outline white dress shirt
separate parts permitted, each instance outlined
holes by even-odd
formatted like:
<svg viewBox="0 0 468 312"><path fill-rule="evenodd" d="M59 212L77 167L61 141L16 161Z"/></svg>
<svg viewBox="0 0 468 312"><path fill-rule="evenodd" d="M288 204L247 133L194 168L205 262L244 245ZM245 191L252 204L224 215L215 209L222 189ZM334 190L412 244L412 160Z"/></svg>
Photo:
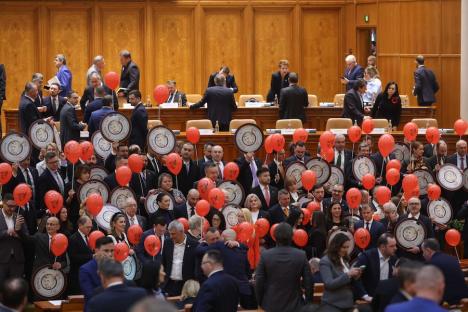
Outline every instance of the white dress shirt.
<svg viewBox="0 0 468 312"><path fill-rule="evenodd" d="M139 225L138 219L136 215L132 217L130 217L127 213L126 215L129 221L129 226L136 225L134 224Z"/></svg>
<svg viewBox="0 0 468 312"><path fill-rule="evenodd" d="M259 212L260 211L255 211L257 212L251 212L252 220L254 224L258 219L259 213Z"/></svg>
<svg viewBox="0 0 468 312"><path fill-rule="evenodd" d="M224 179L224 165L222 161L218 161L220 162L215 162L215 163L219 169L221 173L221 176L217 178L222 179Z"/></svg>
<svg viewBox="0 0 468 312"><path fill-rule="evenodd" d="M369 224L368 226L368 230L370 231L372 227L373 219L369 220L371 221L367 221L363 220L364 224L364 225L365 230L367 226L367 222Z"/></svg>
<svg viewBox="0 0 468 312"><path fill-rule="evenodd" d="M340 169L344 172L345 153L344 151L345 150L341 151L341 160ZM339 155L339 150L338 152L335 148L335 152L334 163L336 167L337 164L338 157Z"/></svg>
<svg viewBox="0 0 468 312"><path fill-rule="evenodd" d="M410 212L408 215L408 218L413 218L418 220L420 216L420 213L415 214L417 215L412 215Z"/></svg>
<svg viewBox="0 0 468 312"><path fill-rule="evenodd" d="M8 230L13 230L15 225L15 223L13 219L13 215L9 216L6 215L3 209L2 210L2 211L5 221L7 225Z"/></svg>
<svg viewBox="0 0 468 312"><path fill-rule="evenodd" d="M362 98L365 103L374 103L377 96L382 90L382 84L379 78L374 78L367 81L367 83L366 91L363 95Z"/></svg>
<svg viewBox="0 0 468 312"><path fill-rule="evenodd" d="M462 157L463 156L460 156L457 152L456 156L457 154L457 166L460 170L462 167L462 163L461 159L464 158L464 163L463 163L465 170L468 166L467 165L467 159L466 155Z"/></svg>
<svg viewBox="0 0 468 312"><path fill-rule="evenodd" d="M88 245L88 243L86 235L83 233L78 229L78 232L82 238L86 245Z"/></svg>
<svg viewBox="0 0 468 312"><path fill-rule="evenodd" d="M390 258L389 256L386 260L384 257L381 253L379 249L378 250L379 259L380 267L380 280L387 280L389 276L389 262Z"/></svg>
<svg viewBox="0 0 468 312"><path fill-rule="evenodd" d="M174 243L174 247L172 264L172 268L170 276L171 280L178 281L184 280L183 279L182 274L183 260L184 256L187 237L185 236L184 240L181 244Z"/></svg>

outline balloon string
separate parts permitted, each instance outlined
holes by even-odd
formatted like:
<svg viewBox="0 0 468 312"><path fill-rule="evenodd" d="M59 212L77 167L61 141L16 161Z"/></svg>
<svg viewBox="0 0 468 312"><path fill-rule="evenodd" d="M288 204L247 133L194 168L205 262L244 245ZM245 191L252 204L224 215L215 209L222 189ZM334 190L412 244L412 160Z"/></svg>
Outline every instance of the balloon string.
<svg viewBox="0 0 468 312"><path fill-rule="evenodd" d="M383 159L382 164L380 176L382 177L383 176L383 172L385 161L385 159Z"/></svg>
<svg viewBox="0 0 468 312"><path fill-rule="evenodd" d="M178 190L178 180L177 175L175 175L176 183L176 187Z"/></svg>
<svg viewBox="0 0 468 312"><path fill-rule="evenodd" d="M145 194L144 193L143 185L142 183L142 179L140 174L138 174L140 183L142 196L144 197L147 195ZM138 214L140 214L140 206L139 204L137 205L138 209Z"/></svg>
<svg viewBox="0 0 468 312"><path fill-rule="evenodd" d="M202 216L201 221L201 232L200 230L201 234L200 232L201 238L202 240L203 238L203 222L204 224L203 220L204 221Z"/></svg>
<svg viewBox="0 0 468 312"><path fill-rule="evenodd" d="M74 188L73 189L74 185L74 171L75 173L74 169L74 165L75 165L73 162L72 173L72 179L71 183L72 181L71 186L72 191Z"/></svg>
<svg viewBox="0 0 468 312"><path fill-rule="evenodd" d="M354 150L355 144L353 141L352 148L352 155L351 159L353 159L354 155Z"/></svg>
<svg viewBox="0 0 468 312"><path fill-rule="evenodd" d="M458 261L460 261L459 254L458 256L457 246L454 246L455 251Z"/></svg>
<svg viewBox="0 0 468 312"><path fill-rule="evenodd" d="M195 151L196 159L197 167L199 165L198 158L197 144L195 144Z"/></svg>

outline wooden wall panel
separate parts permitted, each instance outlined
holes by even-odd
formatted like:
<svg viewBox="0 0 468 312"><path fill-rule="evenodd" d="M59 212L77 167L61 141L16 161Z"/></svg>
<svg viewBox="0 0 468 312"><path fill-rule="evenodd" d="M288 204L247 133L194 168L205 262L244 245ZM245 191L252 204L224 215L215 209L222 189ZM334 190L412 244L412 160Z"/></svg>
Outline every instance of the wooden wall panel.
<svg viewBox="0 0 468 312"><path fill-rule="evenodd" d="M378 8L376 3L368 3L364 4L357 4L356 7L356 25L359 26L376 26L378 22L378 18L380 17L377 13ZM369 17L369 21L366 23L364 19L365 14Z"/></svg>
<svg viewBox="0 0 468 312"><path fill-rule="evenodd" d="M400 25L399 21L400 17L400 2L391 2L387 3L383 2L378 4L379 23L377 30L377 54L394 53L398 53L400 50Z"/></svg>
<svg viewBox="0 0 468 312"><path fill-rule="evenodd" d="M24 89L25 83L31 79L32 73L37 70L38 60L36 52L37 44L38 46L36 25L37 21L37 12L30 10L13 11L2 9L0 13L0 62L5 65L7 77L7 85L6 92L7 102L4 103L3 107L17 107L20 95Z"/></svg>
<svg viewBox="0 0 468 312"><path fill-rule="evenodd" d="M309 93L317 95L319 102L328 102L333 101L333 97L341 87L338 78L340 75L342 60L340 50L339 33L340 35L340 23L336 23L339 19L340 13L340 9L308 9L303 11L302 39L303 44L302 53L302 61L303 67L302 72L302 81L300 77L300 83L306 87Z"/></svg>
<svg viewBox="0 0 468 312"><path fill-rule="evenodd" d="M441 120L445 127L452 128L454 121L460 117L460 105L458 104L460 101L460 57L441 57L441 69L438 78L439 85L441 86L441 90L438 95L439 102L438 106L441 114Z"/></svg>
<svg viewBox="0 0 468 312"><path fill-rule="evenodd" d="M178 8L177 11L166 9L165 10L157 9L153 10L154 22L154 28L153 41L155 45L154 54L155 66L153 72L154 74L153 85L164 83L167 79L175 80L182 90L190 91L195 89L194 72L194 61L193 57L194 43L194 27L193 8L183 9Z"/></svg>
<svg viewBox="0 0 468 312"><path fill-rule="evenodd" d="M378 61L377 67L380 74L380 78L382 82L382 90L387 83L392 80L396 80L400 86L401 82L397 80L400 75L400 56L379 56ZM400 94L405 94L400 90L399 90Z"/></svg>
<svg viewBox="0 0 468 312"><path fill-rule="evenodd" d="M255 66L254 73L255 81L254 91L259 94L266 96L270 88L271 73L278 70L278 61L282 59L287 59L290 63L290 71L298 71L298 64L294 64L292 58L294 54L292 40L292 8L284 8L266 9L256 8L254 11L255 20L254 21L254 62Z"/></svg>
<svg viewBox="0 0 468 312"><path fill-rule="evenodd" d="M442 16L442 20L441 22L442 26L441 51L442 53L455 54L460 53L460 43L461 33L461 4L459 0L445 0L441 2L442 6L441 14Z"/></svg>
<svg viewBox="0 0 468 312"><path fill-rule="evenodd" d="M49 12L48 40L47 49L47 69L45 79L46 81L55 75L57 71L54 61L56 54L64 54L67 60L67 65L72 73L72 88L78 90L83 90L86 84L86 70L81 70L90 66L90 42L91 34L89 26L91 19L89 10L71 9L51 9Z"/></svg>

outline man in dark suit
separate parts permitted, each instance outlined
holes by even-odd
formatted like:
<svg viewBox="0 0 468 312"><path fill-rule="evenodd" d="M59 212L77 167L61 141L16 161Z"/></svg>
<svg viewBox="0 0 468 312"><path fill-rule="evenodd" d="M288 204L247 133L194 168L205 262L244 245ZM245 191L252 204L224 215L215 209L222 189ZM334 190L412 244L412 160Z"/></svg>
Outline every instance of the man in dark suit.
<svg viewBox="0 0 468 312"><path fill-rule="evenodd" d="M304 124L306 121L306 116L305 109L308 105L308 95L306 89L298 85L298 76L296 72L291 72L288 79L289 81L289 86L281 90L280 94L279 111L279 119L300 119Z"/></svg>
<svg viewBox="0 0 468 312"><path fill-rule="evenodd" d="M194 144L187 142L183 144L181 151L182 161L182 168L180 172L177 177L178 185L178 189L186 196L191 188L193 187L194 182L198 181L201 178L200 169L196 162L192 160L194 152Z"/></svg>
<svg viewBox="0 0 468 312"><path fill-rule="evenodd" d="M152 228L144 232L140 240L139 244L135 247L135 251L136 255L143 265L148 262L154 261L153 257L147 253L144 246L144 242L147 237L151 235L155 235L159 238L161 243L161 247L159 253L155 256L160 262L162 253L164 249L164 244L166 240L166 232L167 226L165 218L153 215L151 218Z"/></svg>
<svg viewBox="0 0 468 312"><path fill-rule="evenodd" d="M278 203L272 206L268 211L268 212L270 216L270 224L272 225L276 223L285 222L287 218L289 215L291 207L289 206L290 202L290 196L289 192L284 189L282 189L278 191Z"/></svg>
<svg viewBox="0 0 468 312"><path fill-rule="evenodd" d="M217 250L208 250L203 258L201 267L204 273L208 278L202 285L193 306L193 311L206 312L214 311L219 312L236 312L239 300L239 289L237 281L231 276L224 271L223 264L223 258L221 252Z"/></svg>
<svg viewBox="0 0 468 312"><path fill-rule="evenodd" d="M2 290L2 299L0 305L0 312L27 311L28 301L28 282L21 278L17 277L15 278L11 278L6 280L2 280L1 284Z"/></svg>
<svg viewBox="0 0 468 312"><path fill-rule="evenodd" d="M425 159L424 160L424 161L428 167L431 172L435 173L439 170L442 165L446 163L447 153L447 145L445 141L441 140L436 144L435 151L435 153L431 156Z"/></svg>
<svg viewBox="0 0 468 312"><path fill-rule="evenodd" d="M439 86L433 71L425 67L424 62L424 56L418 55L415 61L416 65L416 69L414 73L414 80L413 95L417 97L418 105L423 106L430 106L436 101L435 94L439 90Z"/></svg>
<svg viewBox="0 0 468 312"><path fill-rule="evenodd" d="M283 149L278 152L274 151L273 152L273 160L268 166L268 168L270 172L270 184L278 189L284 187L285 171L284 163L285 157L286 154L284 149Z"/></svg>
<svg viewBox="0 0 468 312"><path fill-rule="evenodd" d="M352 164L352 151L348 149L346 149L346 139L344 135L342 134L337 134L335 137L335 146L334 144L335 156L333 162L334 165L342 170L343 173L346 172L346 167L351 166Z"/></svg>
<svg viewBox="0 0 468 312"><path fill-rule="evenodd" d="M353 122L357 122L360 126L364 118L364 114L370 112L370 109L368 107L364 108L364 102L363 104L362 94L364 94L366 90L366 80L360 79L355 83L353 88L348 91L345 95L344 100L342 116L344 118L350 118Z"/></svg>
<svg viewBox="0 0 468 312"><path fill-rule="evenodd" d="M364 78L364 69L358 64L354 55L348 55L345 60L346 64L346 69L345 67L344 75L341 79L341 83L345 85L346 85L346 91L348 91L353 88L357 81Z"/></svg>
<svg viewBox="0 0 468 312"><path fill-rule="evenodd" d="M66 253L56 258L51 251L51 241L53 236L58 233L60 226L58 218L52 216L47 219L46 224L46 233L37 232L34 236L35 246L35 257L33 267L35 269L45 265L51 265L52 269L59 270L66 270L67 266Z"/></svg>
<svg viewBox="0 0 468 312"><path fill-rule="evenodd" d="M455 165L463 172L468 166L467 146L467 142L464 140L459 140L456 144L456 153L451 155L446 158L446 163ZM468 193L463 189L456 191L444 191L444 197L448 199L451 203L452 207L456 208L461 207L466 200L468 200Z"/></svg>
<svg viewBox="0 0 468 312"><path fill-rule="evenodd" d="M119 187L119 184L117 183L115 171L114 169L114 171L105 177L103 181L108 186L110 190L112 190L117 187ZM116 156L115 159L115 169L116 169L120 167L121 166L127 166L128 164L128 159L121 156Z"/></svg>
<svg viewBox="0 0 468 312"><path fill-rule="evenodd" d="M197 203L200 199L200 195L198 191L198 190L193 188L188 191L186 198L187 198L186 202L183 203L175 206L174 209L174 217L175 219L184 218L188 220L188 219L194 215L195 215L195 208Z"/></svg>
<svg viewBox="0 0 468 312"><path fill-rule="evenodd" d="M292 163L296 161L299 161L305 164L310 160L310 156L306 156L306 147L304 142L300 141L299 141L295 144L294 149L294 155L291 156L284 160L284 167L286 168Z"/></svg>
<svg viewBox="0 0 468 312"><path fill-rule="evenodd" d="M68 101L65 103L60 112L60 137L62 145L62 149L64 148L65 144L69 141L73 140L78 141L80 140L80 131L84 130L86 124L78 121L75 109L75 105L77 105L79 97L75 91L72 91L68 97Z"/></svg>
<svg viewBox="0 0 468 312"><path fill-rule="evenodd" d="M210 142L206 142L203 147L203 157L197 160L198 163L196 164L199 166L201 175L204 175L204 164L207 162L211 162L212 160L211 151L212 153L212 148L214 145L214 143Z"/></svg>
<svg viewBox="0 0 468 312"><path fill-rule="evenodd" d="M371 238L369 245L364 249L370 249L378 247L378 241L382 234L385 233L385 229L383 225L378 221L373 220L373 216L374 210L368 205L361 205L361 217L364 219L357 221L354 225L354 229L356 230L360 228L364 228L369 231Z"/></svg>
<svg viewBox="0 0 468 312"><path fill-rule="evenodd" d="M137 65L132 61L131 57L131 53L127 50L122 50L120 53L120 60L122 67L120 78L120 88L128 89L123 93L119 93L119 96L127 96L128 92L135 90L139 90L140 71Z"/></svg>
<svg viewBox="0 0 468 312"><path fill-rule="evenodd" d="M38 95L38 90L36 85L31 82L27 82L25 88L24 93L21 97L19 107L19 116L18 114L19 119L20 129L24 134L28 135L31 124L37 120L42 118L39 111L35 104L35 100ZM42 109L42 106L41 110L45 112L46 108Z"/></svg>
<svg viewBox="0 0 468 312"><path fill-rule="evenodd" d="M41 215L47 210L44 200L42 200L47 192L50 190L54 190L58 192L64 197L65 185L64 179L60 173L59 166L60 160L56 153L52 152L48 152L45 156L45 160L47 168L39 177L38 184L38 196L40 205L39 207Z"/></svg>
<svg viewBox="0 0 468 312"><path fill-rule="evenodd" d="M6 73L4 64L0 64L0 111L3 104L3 101L6 100ZM2 137L1 126L1 120L0 123L0 137Z"/></svg>
<svg viewBox="0 0 468 312"><path fill-rule="evenodd" d="M397 247L396 240L393 235L386 233L379 237L377 244L377 248L371 248L359 254L357 262L355 266L358 267L365 266L362 273L360 280L356 281L357 291L358 298L362 298L367 301L371 301L379 281L386 280L393 276L393 270L396 260L395 254Z"/></svg>
<svg viewBox="0 0 468 312"><path fill-rule="evenodd" d="M52 117L52 120L57 121L61 120L60 119L60 114L61 110L67 101L66 98L59 95L60 89L60 85L57 83L51 83L50 87L49 88L49 96L44 98L44 104L47 108L47 112L45 113L44 117Z"/></svg>
<svg viewBox="0 0 468 312"><path fill-rule="evenodd" d="M130 226L135 225L139 225L143 231L147 231L147 220L144 216L138 215L136 214L137 210L137 203L133 197L130 197L125 201L124 216L126 220L126 232Z"/></svg>
<svg viewBox="0 0 468 312"><path fill-rule="evenodd" d="M386 233L393 233L396 225L403 217L398 215L397 208L394 203L390 201L390 202L384 204L383 207L383 212L385 217L380 221L383 226Z"/></svg>
<svg viewBox="0 0 468 312"><path fill-rule="evenodd" d="M257 175L258 170L262 167L261 161L257 158L255 158L255 152L248 152L250 153L245 153L241 156L235 160L239 168L239 174L237 180L242 186L247 195L248 194L251 193L251 190L259 185L259 181Z"/></svg>
<svg viewBox="0 0 468 312"><path fill-rule="evenodd" d="M131 90L128 96L129 101L134 108L133 109L130 120L132 125L129 140L129 145L137 144L142 150L146 147L146 142L148 130L148 115L145 107L141 100L141 95L140 91L136 90Z"/></svg>
<svg viewBox="0 0 468 312"><path fill-rule="evenodd" d="M12 194L6 194L3 198L3 208L0 214L0 248L2 251L0 254L0 280L2 281L12 277L22 277L24 269L25 260L25 256L23 248L23 244L28 238L28 233L23 216L16 214L17 206L13 198Z"/></svg>
<svg viewBox="0 0 468 312"><path fill-rule="evenodd" d="M101 78L99 74L95 72L95 73L91 74L91 85L85 88L82 96L80 100L80 105L82 112L86 112L86 108L89 103L93 102L96 96L96 89L99 87L103 87L105 92L102 96L107 95L111 95L113 99L113 104L114 110L118 110L118 99L116 94L114 90L112 90L103 83Z"/></svg>
<svg viewBox="0 0 468 312"><path fill-rule="evenodd" d="M335 184L332 188L332 197L324 198L322 202L323 211L325 215L327 215L332 204L333 203L340 203L341 209L344 214L348 214L349 212L349 207L345 199L343 199L344 191L344 186L340 184Z"/></svg>
<svg viewBox="0 0 468 312"><path fill-rule="evenodd" d="M111 152L105 160L104 162L104 166L108 172L112 172L116 169L115 164L116 158L117 156L125 158L129 158L129 146L122 142L115 142L113 143L112 144L112 150ZM148 160L149 162L149 158L148 156ZM150 169L151 171L151 168L147 168ZM158 172L155 173L158 174Z"/></svg>
<svg viewBox="0 0 468 312"><path fill-rule="evenodd" d="M232 118L232 112L238 109L234 98L234 94L232 90L225 86L226 80L225 75L219 74L213 79L216 85L211 87L207 88L203 97L198 103L190 106L190 109L196 109L202 107L207 103L207 116L211 121L214 129L217 122L218 123L220 131L229 131L229 125Z"/></svg>
<svg viewBox="0 0 468 312"><path fill-rule="evenodd" d="M100 123L105 116L115 111L113 110L112 105L112 100L111 96L105 95L102 101L102 107L99 109L91 113L91 115L88 124L89 138L93 135L95 131L99 130L100 124Z"/></svg>
<svg viewBox="0 0 468 312"><path fill-rule="evenodd" d="M154 176L159 176L160 173L166 172L167 168L168 167L163 166L163 165L158 155L154 153L151 149L148 149L148 151L146 157L147 160L146 165L146 169L151 171L156 175Z"/></svg>
<svg viewBox="0 0 468 312"><path fill-rule="evenodd" d="M88 124L92 113L102 108L103 104L103 99L106 95L105 90L103 86L99 86L94 89L94 98L87 105L84 112L83 113L83 121Z"/></svg>
<svg viewBox="0 0 468 312"><path fill-rule="evenodd" d="M168 88L169 92L169 96L166 102L169 103L177 103L181 104L179 106L185 107L187 105L187 101L186 94L183 92L177 89L175 80L169 80L165 83Z"/></svg>
<svg viewBox="0 0 468 312"><path fill-rule="evenodd" d="M311 281L311 274L309 265L304 251L292 247L291 244L293 234L291 226L285 223L280 223L275 229L276 247L262 252L260 260L256 270L256 282L255 286L257 301L260 307L267 311L282 311L286 312L299 311L304 304L303 299L303 294L305 294L305 304L309 303L313 297L313 284ZM304 293L302 290L303 286L305 289Z"/></svg>
<svg viewBox="0 0 468 312"><path fill-rule="evenodd" d="M32 75L31 82L37 86L38 91L38 95L35 100L34 103L41 113L45 113L47 108L44 106L43 95L43 82L44 78L42 73L37 72ZM24 95L24 91L23 94L21 95Z"/></svg>
<svg viewBox="0 0 468 312"><path fill-rule="evenodd" d="M427 264L434 265L440 269L444 276L445 284L445 288L443 301L447 301L449 305L459 304L462 298L468 298L468 288L465 282L463 270L462 272L459 261L454 257L440 251L440 247L439 242L435 239L427 239L421 244L422 252Z"/></svg>
<svg viewBox="0 0 468 312"><path fill-rule="evenodd" d="M93 255L92 251L88 245L88 236L92 228L92 223L91 219L87 216L82 216L77 220L78 229L75 233L70 236L69 240L69 244L68 251L70 262L70 267L69 280L70 282L68 290L68 294L81 294L79 282L79 270L81 266L88 262L92 259Z"/></svg>
<svg viewBox="0 0 468 312"><path fill-rule="evenodd" d="M280 60L278 65L279 69L278 71L272 74L271 78L270 89L267 95L267 102L274 102L275 100L279 102L280 94L281 90L289 86L289 64L288 60Z"/></svg>
<svg viewBox="0 0 468 312"><path fill-rule="evenodd" d="M362 181L355 178L355 177L352 170L352 160L351 163L347 166L345 166L346 170L344 173L345 177L345 189L347 190L352 187L356 187L362 189ZM356 153L355 158L362 156L366 156L369 157L370 155L370 147L367 143L363 141L363 142L359 143L357 155Z"/></svg>
<svg viewBox="0 0 468 312"><path fill-rule="evenodd" d="M104 259L99 264L99 273L104 290L100 293L96 295L89 301L88 308L88 312L93 312L102 311L103 307L104 307L110 311L120 312L127 312L137 302L147 296L146 291L140 288L134 287L129 287L124 284L124 273L122 264L112 259Z"/></svg>
<svg viewBox="0 0 468 312"><path fill-rule="evenodd" d="M278 203L278 189L270 185L270 179L271 181L270 173L269 169L262 167L257 170L257 176L259 183L256 187L252 188L251 193L257 195L261 202L262 207L261 208L262 210L267 211L273 206Z"/></svg>
<svg viewBox="0 0 468 312"><path fill-rule="evenodd" d="M195 277L196 267L196 248L199 242L185 235L183 226L179 221L175 220L169 224L168 229L171 238L166 240L163 252L162 253L162 262L166 275L166 281L164 289L168 294L170 296L176 296L180 295L183 285L188 279L192 279Z"/></svg>
<svg viewBox="0 0 468 312"><path fill-rule="evenodd" d="M230 89L233 93L237 93L238 92L238 88L235 79L234 75L230 75L230 71L229 67L225 66L222 66L219 71L214 73L210 75L208 84L208 88L213 87L218 85L216 82L216 77L217 75L221 75L225 77L225 82L224 86Z"/></svg>

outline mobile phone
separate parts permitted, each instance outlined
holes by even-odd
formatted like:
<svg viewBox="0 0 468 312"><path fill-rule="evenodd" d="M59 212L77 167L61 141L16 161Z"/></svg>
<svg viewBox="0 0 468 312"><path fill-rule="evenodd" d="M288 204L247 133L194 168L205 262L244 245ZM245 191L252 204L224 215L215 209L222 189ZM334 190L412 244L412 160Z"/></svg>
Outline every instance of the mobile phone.
<svg viewBox="0 0 468 312"><path fill-rule="evenodd" d="M362 265L358 268L362 271L364 271L366 267L365 265Z"/></svg>

